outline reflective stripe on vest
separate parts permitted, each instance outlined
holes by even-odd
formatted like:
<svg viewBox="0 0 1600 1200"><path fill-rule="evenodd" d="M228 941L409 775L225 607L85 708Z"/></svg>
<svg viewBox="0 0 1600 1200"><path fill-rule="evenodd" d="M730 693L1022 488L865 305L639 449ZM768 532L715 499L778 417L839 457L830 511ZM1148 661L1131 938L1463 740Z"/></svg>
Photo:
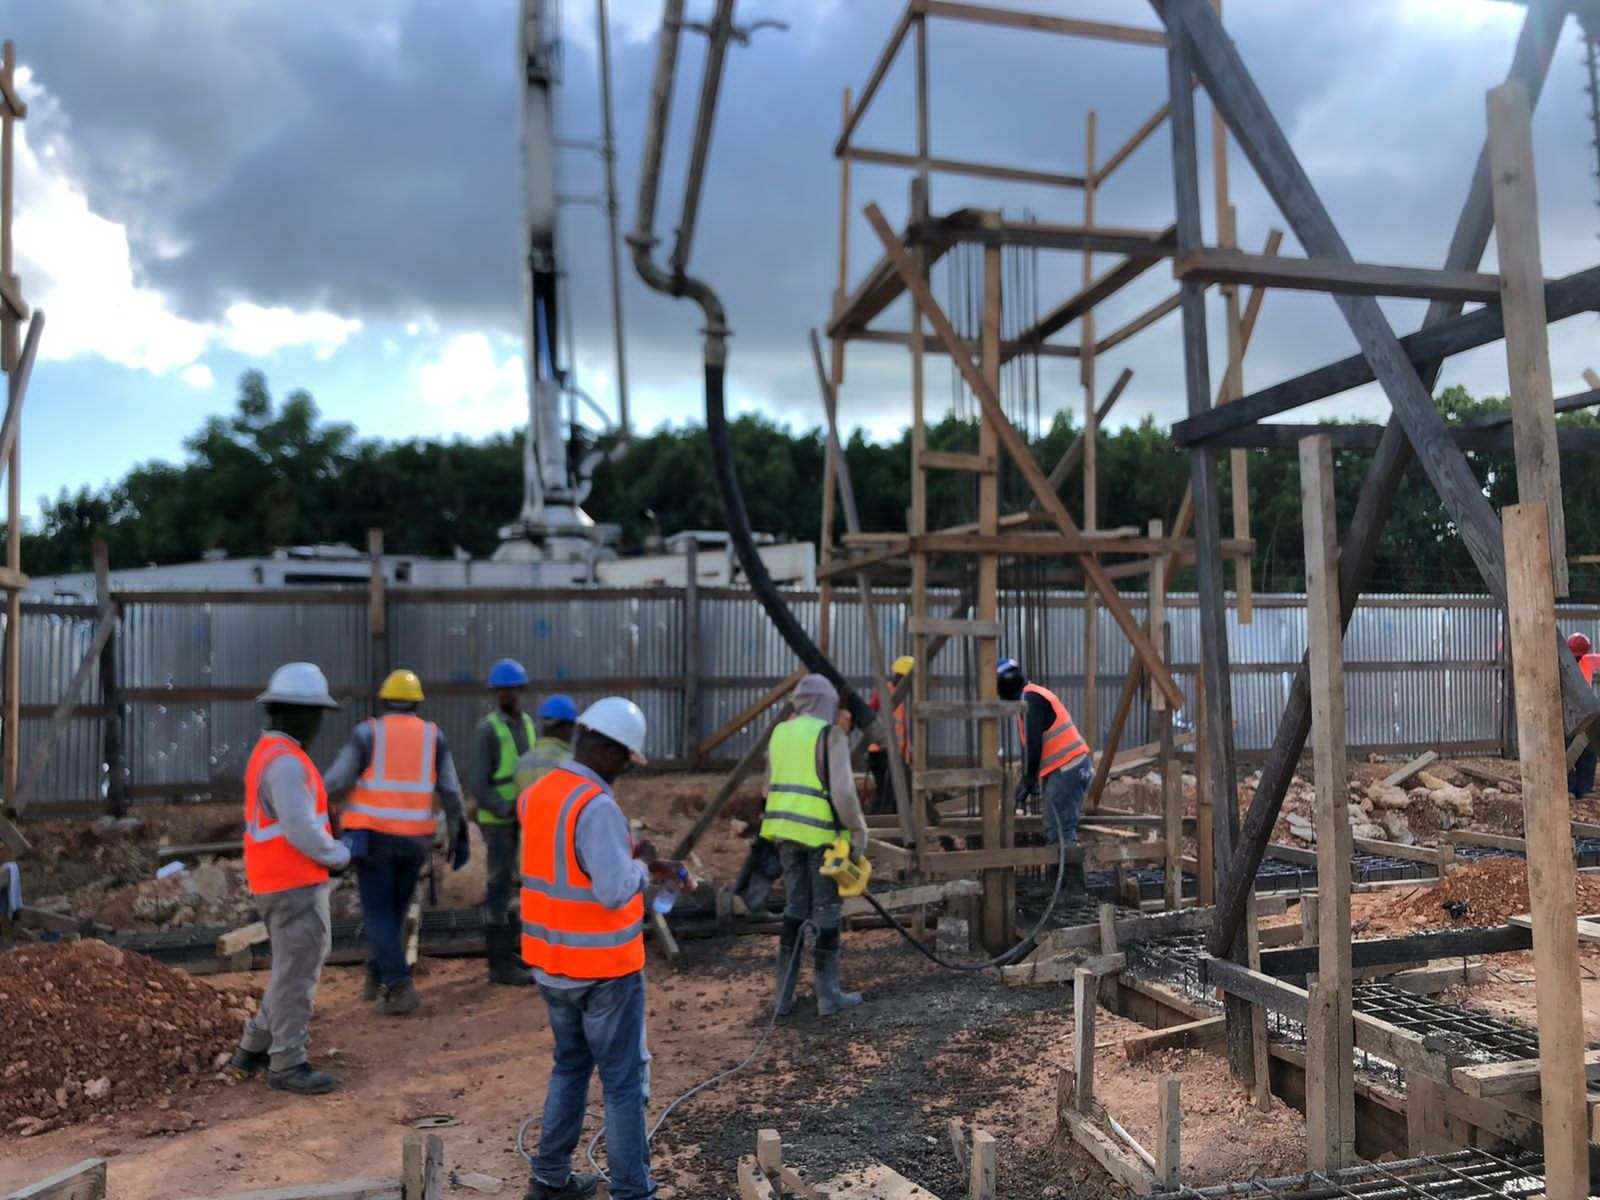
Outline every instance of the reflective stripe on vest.
<svg viewBox="0 0 1600 1200"><path fill-rule="evenodd" d="M840 833L824 782L817 773L817 740L826 734L828 723L816 717L797 716L776 725L768 749L770 767L767 799L760 835L763 839L789 841L810 847L820 847L830 845Z"/></svg>
<svg viewBox="0 0 1600 1200"><path fill-rule="evenodd" d="M495 732L498 748L498 757L491 774L491 786L500 797L510 803L515 803L520 790L515 779L517 763L521 753L517 749L512 728L504 713L497 709L483 719ZM480 824L493 825L509 825L516 822L516 815L501 817L480 806L477 812L477 819ZM537 732L533 718L524 712L520 716L527 746L531 748L536 744Z"/></svg>
<svg viewBox="0 0 1600 1200"><path fill-rule="evenodd" d="M621 909L610 909L599 902L575 852L576 825L586 806L602 793L600 786L559 766L546 774L519 796L516 813L522 825L521 951L525 962L546 972L578 979L616 978L643 969L643 893L634 895Z"/></svg>
<svg viewBox="0 0 1600 1200"><path fill-rule="evenodd" d="M1030 683L1024 687L1023 692L1037 694L1048 702L1053 712L1053 720L1045 732L1040 753L1038 775L1041 780L1056 771L1089 754L1089 748L1064 705L1052 692L1038 685ZM1026 758L1026 724L1024 716L1018 715L1019 738L1022 742Z"/></svg>
<svg viewBox="0 0 1600 1200"><path fill-rule="evenodd" d="M286 736L269 732L262 735L253 749L245 771L243 858L248 885L254 896L324 883L329 877L328 869L295 848L284 836L283 828L276 819L262 807L260 800L261 778L267 766L281 757L293 758L300 764L313 791L316 813L321 819L324 829L330 832L327 797L320 774L302 749Z"/></svg>
<svg viewBox="0 0 1600 1200"><path fill-rule="evenodd" d="M437 726L409 713L392 713L366 723L373 731L371 761L352 787L343 814L343 826L403 836L430 837L434 834L433 801L437 778Z"/></svg>

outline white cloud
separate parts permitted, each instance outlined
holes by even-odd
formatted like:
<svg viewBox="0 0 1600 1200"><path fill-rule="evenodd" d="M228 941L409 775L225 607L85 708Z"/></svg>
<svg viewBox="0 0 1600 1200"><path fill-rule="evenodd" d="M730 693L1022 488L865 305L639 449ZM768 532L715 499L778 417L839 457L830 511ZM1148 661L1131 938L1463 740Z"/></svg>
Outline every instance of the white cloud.
<svg viewBox="0 0 1600 1200"><path fill-rule="evenodd" d="M266 307L250 302L239 302L230 306L225 313L226 323L218 336L228 348L248 355L266 355L287 347L307 346L313 349L319 359L326 359L362 327L361 320L343 318L325 311L300 312L284 307Z"/></svg>
<svg viewBox="0 0 1600 1200"><path fill-rule="evenodd" d="M179 371L179 378L185 383L199 390L207 389L213 386L215 379L212 371L205 363L197 362Z"/></svg>
<svg viewBox="0 0 1600 1200"><path fill-rule="evenodd" d="M420 363L415 372L416 389L424 402L446 414L449 432L470 437L481 437L526 423L524 361L520 353L497 353L496 344L510 345L507 339L493 339L481 332L455 334L445 342L437 357Z"/></svg>
<svg viewBox="0 0 1600 1200"><path fill-rule="evenodd" d="M214 376L199 358L211 345L260 356L291 347L309 346L321 359L329 356L361 328L361 322L322 311L303 312L242 302L229 307L222 322L200 322L178 315L162 293L142 286L136 274L126 227L93 212L82 189L66 169L67 122L55 98L20 68L16 80L30 106L29 118L17 124L15 249L26 300L49 315L40 347L40 357L59 361L92 355L121 366L179 378L197 388L210 387Z"/></svg>

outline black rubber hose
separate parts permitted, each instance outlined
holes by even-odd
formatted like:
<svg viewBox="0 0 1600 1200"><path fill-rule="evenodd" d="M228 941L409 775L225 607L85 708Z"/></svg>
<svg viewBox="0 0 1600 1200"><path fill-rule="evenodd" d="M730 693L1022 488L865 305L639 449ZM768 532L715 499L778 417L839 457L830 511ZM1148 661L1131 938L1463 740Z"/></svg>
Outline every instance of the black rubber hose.
<svg viewBox="0 0 1600 1200"><path fill-rule="evenodd" d="M830 679L848 706L858 728L867 728L878 716L832 664L800 624L784 600L758 552L735 469L725 407L724 365L707 361L704 370L706 427L712 461L714 482L732 543L748 582L777 631L807 669Z"/></svg>

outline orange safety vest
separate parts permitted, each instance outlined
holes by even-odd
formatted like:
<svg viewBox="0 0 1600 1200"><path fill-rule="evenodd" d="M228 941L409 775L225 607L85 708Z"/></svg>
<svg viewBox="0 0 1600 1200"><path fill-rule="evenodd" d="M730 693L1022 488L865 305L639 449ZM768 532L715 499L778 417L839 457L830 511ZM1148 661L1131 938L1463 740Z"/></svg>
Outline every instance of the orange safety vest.
<svg viewBox="0 0 1600 1200"><path fill-rule="evenodd" d="M1052 692L1038 685L1030 683L1023 688L1024 693L1034 693L1045 699L1053 710L1054 718L1044 735L1044 743L1040 753L1038 776L1040 780L1089 754L1089 748L1064 705ZM1019 739L1026 755L1026 718L1019 713L1018 720Z"/></svg>
<svg viewBox="0 0 1600 1200"><path fill-rule="evenodd" d="M586 980L618 978L643 969L645 958L643 935L644 902L642 893L634 895L619 909L609 909L595 898L591 880L580 865L575 846L576 825L587 805L603 792L599 785L563 767L554 768L528 787L517 800L522 850L521 916L521 955L526 964L551 974Z"/></svg>
<svg viewBox="0 0 1600 1200"><path fill-rule="evenodd" d="M327 796L320 773L301 747L286 735L269 732L263 734L253 749L245 773L243 857L248 886L254 896L324 883L329 877L328 869L293 846L284 835L282 825L260 805L259 792L262 773L269 764L282 757L291 757L301 764L314 791L317 814L330 834Z"/></svg>
<svg viewBox="0 0 1600 1200"><path fill-rule="evenodd" d="M1596 667L1600 665L1600 654L1591 653L1582 656L1579 661L1580 668L1586 681L1593 685Z"/></svg>
<svg viewBox="0 0 1600 1200"><path fill-rule="evenodd" d="M433 799L437 778L436 750L438 734L437 726L411 713L392 713L365 723L373 728L372 759L350 790L341 814L344 829L363 829L401 836L428 837L434 836Z"/></svg>
<svg viewBox="0 0 1600 1200"><path fill-rule="evenodd" d="M908 763L911 761L911 750L906 708L904 703L896 706L893 715L894 728L897 742L901 752L902 759ZM881 748L875 742L868 745L868 751L877 751ZM893 685L887 690L892 693Z"/></svg>

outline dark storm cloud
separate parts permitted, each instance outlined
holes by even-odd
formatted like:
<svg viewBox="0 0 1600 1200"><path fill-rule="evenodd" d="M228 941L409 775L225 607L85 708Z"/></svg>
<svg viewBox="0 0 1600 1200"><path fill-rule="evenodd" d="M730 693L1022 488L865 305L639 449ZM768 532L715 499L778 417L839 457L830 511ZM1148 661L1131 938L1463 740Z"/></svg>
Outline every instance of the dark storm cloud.
<svg viewBox="0 0 1600 1200"><path fill-rule="evenodd" d="M63 105L67 158L97 211L129 225L141 276L191 317L213 318L234 300L328 309L367 320L430 318L446 329L520 330L515 0L367 0L130 4L101 0L13 0L7 11L25 60ZM1358 258L1438 264L1483 133L1483 94L1509 62L1516 9L1472 33L1383 0L1346 5L1233 0L1230 29ZM723 292L735 330L734 367L741 386L779 414L809 424L818 412L803 330L824 320L835 281L838 169L830 154L843 86L860 87L901 7L896 0L851 0L833 7L774 1L741 5L741 19L783 15L794 27L732 50L692 266ZM1161 53L935 22L932 38L934 153L1075 172L1082 168L1086 96L1097 106L1102 159L1165 99ZM1553 275L1592 257L1596 226L1576 46L1568 35L1538 121L1546 261ZM1261 384L1351 351L1350 336L1326 299L1272 297L1251 355L1250 380ZM637 286L629 272L626 306L640 384L666 389L696 370L698 315ZM609 323L602 221L594 209L569 208L563 223L583 357L605 362ZM1126 164L1099 199L1101 223L1156 229L1170 220L1171 188L1164 132ZM1140 371L1122 413L1180 411L1173 318L1105 361L1105 382L1126 362ZM616 47L616 94L625 226L630 223L653 45L622 37ZM1082 217L1078 193L939 179L934 208L974 204L1073 223ZM903 355L853 350L848 405L863 420L905 409ZM913 147L910 55L903 53L857 140L891 150ZM583 138L597 130L592 61L582 45L568 45L562 131ZM1243 242L1254 249L1278 218L1236 151L1232 171ZM895 223L904 217L906 172L858 168L853 206L877 198ZM1100 313L1101 336L1172 289L1163 266ZM701 48L688 38L669 160L681 163ZM1045 306L1076 288L1082 266L1076 256L1045 256L1038 267ZM597 191L599 164L579 152L563 152L562 192ZM1051 363L1044 374L1049 407L1082 403L1073 370ZM1073 3L1072 14L1153 24L1142 3ZM872 258L871 233L859 216L851 222L853 275ZM668 237L676 221L677 174L669 174L658 230ZM568 21L589 20L584 0L567 0ZM1417 306L1395 305L1396 323L1414 325Z"/></svg>

